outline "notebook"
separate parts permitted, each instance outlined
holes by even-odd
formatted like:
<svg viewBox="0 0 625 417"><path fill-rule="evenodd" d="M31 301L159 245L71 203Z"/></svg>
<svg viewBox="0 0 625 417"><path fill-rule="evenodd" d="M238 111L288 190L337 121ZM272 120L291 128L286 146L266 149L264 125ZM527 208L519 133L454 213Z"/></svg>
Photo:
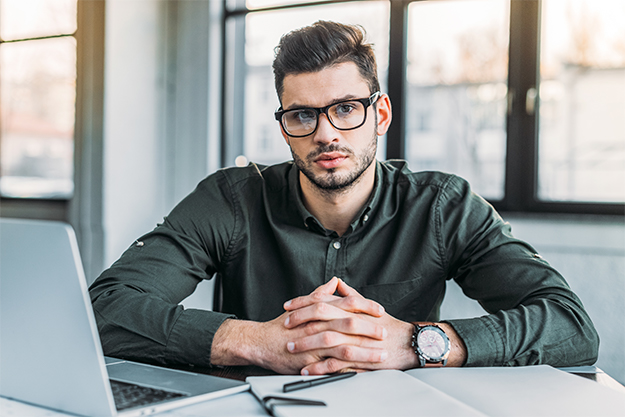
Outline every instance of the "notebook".
<svg viewBox="0 0 625 417"><path fill-rule="evenodd" d="M250 386L244 382L104 357L88 293L87 286L74 232L70 226L59 222L6 219L0 220L0 395L9 398L66 412L89 416L142 415L163 411L248 390ZM113 392L129 397L137 384L142 398L123 405L116 403Z"/></svg>
<svg viewBox="0 0 625 417"><path fill-rule="evenodd" d="M393 370L384 370L361 373L353 377L288 393L283 393L283 385L294 381L311 379L317 376L271 376L247 377L252 392L275 417L336 417L351 416L366 417L393 416L482 417L486 416L507 417L586 417L590 416L615 417L625 416L625 394L596 382L544 365L520 367L418 368L405 371ZM326 405L310 404L313 400Z"/></svg>

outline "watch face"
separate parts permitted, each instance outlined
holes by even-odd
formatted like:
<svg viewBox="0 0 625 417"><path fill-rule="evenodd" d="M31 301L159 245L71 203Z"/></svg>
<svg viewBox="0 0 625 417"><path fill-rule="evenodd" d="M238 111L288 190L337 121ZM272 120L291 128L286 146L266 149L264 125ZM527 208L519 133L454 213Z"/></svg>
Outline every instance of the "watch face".
<svg viewBox="0 0 625 417"><path fill-rule="evenodd" d="M418 347L420 351L432 361L440 361L447 352L449 347L447 338L443 337L442 332L438 328L425 328L420 331L417 338Z"/></svg>

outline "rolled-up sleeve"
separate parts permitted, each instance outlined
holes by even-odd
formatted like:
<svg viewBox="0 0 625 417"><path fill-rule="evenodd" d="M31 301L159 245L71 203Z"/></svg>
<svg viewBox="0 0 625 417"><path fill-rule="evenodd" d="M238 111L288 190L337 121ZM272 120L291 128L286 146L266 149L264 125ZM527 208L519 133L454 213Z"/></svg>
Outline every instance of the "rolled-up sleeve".
<svg viewBox="0 0 625 417"><path fill-rule="evenodd" d="M449 183L438 200L436 209L439 225L439 251L450 276L454 278L467 296L478 301L489 314L478 318L454 320L447 320L464 340L468 353L466 366L503 366L549 364L553 366L589 365L596 361L599 343L598 335L580 300L572 291L563 277L528 244L513 237L510 228L487 202L472 192L466 182L452 176Z"/></svg>

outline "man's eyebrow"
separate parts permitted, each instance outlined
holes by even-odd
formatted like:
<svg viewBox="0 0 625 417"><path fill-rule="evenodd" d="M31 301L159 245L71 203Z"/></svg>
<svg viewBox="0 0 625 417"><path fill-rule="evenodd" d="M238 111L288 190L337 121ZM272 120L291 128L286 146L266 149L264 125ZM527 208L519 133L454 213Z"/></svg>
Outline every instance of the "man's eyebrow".
<svg viewBox="0 0 625 417"><path fill-rule="evenodd" d="M319 107L324 107L333 105L339 103L356 99L357 99L361 98L357 96L352 94L348 94L348 95L338 98L335 99L325 105ZM309 105L306 105L300 104L296 102L291 104L288 108L283 108L285 111L301 109L310 108L317 108Z"/></svg>

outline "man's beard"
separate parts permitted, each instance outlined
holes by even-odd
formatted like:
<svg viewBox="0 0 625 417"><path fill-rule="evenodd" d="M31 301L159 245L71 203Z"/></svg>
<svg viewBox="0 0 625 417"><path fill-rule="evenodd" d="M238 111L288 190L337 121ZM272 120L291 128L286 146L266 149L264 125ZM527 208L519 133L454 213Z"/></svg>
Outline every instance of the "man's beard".
<svg viewBox="0 0 625 417"><path fill-rule="evenodd" d="M370 166L375 159L377 148L377 136L374 131L369 146L363 150L362 155L358 156L356 162L356 166L349 172L341 174L335 169L327 169L323 175L315 176L312 167L316 158L322 153L337 152L341 152L347 155L351 158L355 158L352 149L342 147L338 145L322 145L307 155L305 161L291 150L292 156L295 163L299 170L321 191L328 193L340 193L348 190L359 181L363 174Z"/></svg>

